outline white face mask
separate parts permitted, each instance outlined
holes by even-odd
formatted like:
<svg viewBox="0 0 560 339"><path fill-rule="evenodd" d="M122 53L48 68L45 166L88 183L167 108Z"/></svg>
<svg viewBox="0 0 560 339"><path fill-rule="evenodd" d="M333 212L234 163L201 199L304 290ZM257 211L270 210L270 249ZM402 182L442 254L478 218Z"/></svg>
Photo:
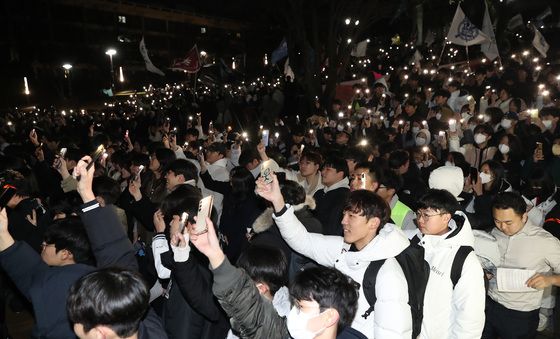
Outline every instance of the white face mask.
<svg viewBox="0 0 560 339"><path fill-rule="evenodd" d="M477 144L481 144L485 142L487 139L486 135L485 135L481 133L477 133L476 135L475 133L474 139Z"/></svg>
<svg viewBox="0 0 560 339"><path fill-rule="evenodd" d="M294 305L291 309L287 317L287 327L291 337L295 339L313 339L318 335L326 329L322 328L314 332L308 329L309 321L315 318L320 316L322 314L308 314L301 312Z"/></svg>
<svg viewBox="0 0 560 339"><path fill-rule="evenodd" d="M437 113L436 115L436 119L439 120L441 119L442 115L441 113Z"/></svg>
<svg viewBox="0 0 560 339"><path fill-rule="evenodd" d="M511 128L512 124L512 121L509 119L503 119L500 124L504 129L508 129Z"/></svg>
<svg viewBox="0 0 560 339"><path fill-rule="evenodd" d="M546 129L548 130L552 128L552 120L542 120L542 122L545 128Z"/></svg>
<svg viewBox="0 0 560 339"><path fill-rule="evenodd" d="M498 147L499 151L503 154L508 154L510 150L510 147L508 145L504 144L500 144Z"/></svg>
<svg viewBox="0 0 560 339"><path fill-rule="evenodd" d="M446 161L445 164L445 166L455 166L452 162L448 161Z"/></svg>
<svg viewBox="0 0 560 339"><path fill-rule="evenodd" d="M417 146L423 146L425 145L427 140L425 139L427 138L420 137L416 137L415 141Z"/></svg>
<svg viewBox="0 0 560 339"><path fill-rule="evenodd" d="M486 184L492 181L492 177L491 175L484 172L480 172L479 175L480 179L482 184Z"/></svg>
<svg viewBox="0 0 560 339"><path fill-rule="evenodd" d="M491 119L492 118L488 115L484 115L483 117L483 121L486 123L490 121Z"/></svg>
<svg viewBox="0 0 560 339"><path fill-rule="evenodd" d="M420 129L419 127L412 127L412 131L414 135L415 134L419 133Z"/></svg>

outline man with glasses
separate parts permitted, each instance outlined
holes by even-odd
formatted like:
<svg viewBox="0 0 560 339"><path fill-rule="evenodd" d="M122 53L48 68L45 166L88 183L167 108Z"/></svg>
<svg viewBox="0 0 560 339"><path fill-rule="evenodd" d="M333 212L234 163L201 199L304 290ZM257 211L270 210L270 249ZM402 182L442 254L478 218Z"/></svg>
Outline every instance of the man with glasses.
<svg viewBox="0 0 560 339"><path fill-rule="evenodd" d="M484 325L485 288L482 268L472 248L474 244L474 239L470 225L466 215L459 211L459 204L453 195L445 190L431 189L419 199L418 204L417 218L418 228L412 242L416 242L424 248L424 258L430 265L430 274L424 297L424 309L422 327L420 338L480 338ZM460 253L468 249L466 256L462 256L462 268L457 263ZM459 274L454 277L454 271Z"/></svg>

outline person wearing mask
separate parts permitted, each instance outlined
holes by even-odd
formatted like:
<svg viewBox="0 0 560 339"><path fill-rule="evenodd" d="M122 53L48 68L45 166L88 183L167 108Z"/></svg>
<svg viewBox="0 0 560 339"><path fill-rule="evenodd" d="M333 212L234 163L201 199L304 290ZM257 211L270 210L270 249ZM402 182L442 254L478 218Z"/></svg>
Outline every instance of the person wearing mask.
<svg viewBox="0 0 560 339"><path fill-rule="evenodd" d="M477 125L474 129L474 145L468 144L463 145L465 158L466 160L472 167L479 168L482 163L493 158L497 151L498 151L496 147L491 145L492 137L494 132L491 126L487 124L480 125ZM450 137L449 145L450 151L459 151L458 138L455 136Z"/></svg>
<svg viewBox="0 0 560 339"><path fill-rule="evenodd" d="M504 168L501 164L493 160L488 160L481 165L478 178L472 183L472 189L474 196L474 200L473 209L475 218L472 223L477 226L474 227L478 229L490 227L492 224L491 204L497 194L512 190L511 185L506 181Z"/></svg>
<svg viewBox="0 0 560 339"><path fill-rule="evenodd" d="M498 150L494 156L493 160L500 162L504 168L507 180L511 184L513 189L519 190L521 184L522 162L524 158L522 151L521 141L514 134L506 134L499 139Z"/></svg>

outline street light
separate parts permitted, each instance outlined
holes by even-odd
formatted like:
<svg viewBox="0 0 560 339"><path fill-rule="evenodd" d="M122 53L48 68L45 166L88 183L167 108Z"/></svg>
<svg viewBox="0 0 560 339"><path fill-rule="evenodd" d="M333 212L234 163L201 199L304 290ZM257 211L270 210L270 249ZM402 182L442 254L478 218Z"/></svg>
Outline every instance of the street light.
<svg viewBox="0 0 560 339"><path fill-rule="evenodd" d="M116 55L117 51L113 48L110 48L104 53L109 56L110 60L111 74L111 88L114 89L114 84L115 80L114 76L113 59L113 55Z"/></svg>
<svg viewBox="0 0 560 339"><path fill-rule="evenodd" d="M71 64L67 63L66 63L62 65L62 66L64 70L64 76L67 80L68 78L68 97L70 97L72 96L72 92L70 76L70 70L71 70L73 66Z"/></svg>

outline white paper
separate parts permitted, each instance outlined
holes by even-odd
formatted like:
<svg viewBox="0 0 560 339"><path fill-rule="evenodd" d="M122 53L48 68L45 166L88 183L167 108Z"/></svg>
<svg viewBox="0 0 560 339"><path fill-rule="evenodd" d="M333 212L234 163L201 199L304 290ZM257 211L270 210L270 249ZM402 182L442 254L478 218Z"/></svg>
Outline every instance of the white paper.
<svg viewBox="0 0 560 339"><path fill-rule="evenodd" d="M537 290L532 288L531 288L526 285L526 283L531 277L535 275L536 271L534 270L519 269L505 268L498 268L496 276L498 290L502 292L533 292Z"/></svg>

